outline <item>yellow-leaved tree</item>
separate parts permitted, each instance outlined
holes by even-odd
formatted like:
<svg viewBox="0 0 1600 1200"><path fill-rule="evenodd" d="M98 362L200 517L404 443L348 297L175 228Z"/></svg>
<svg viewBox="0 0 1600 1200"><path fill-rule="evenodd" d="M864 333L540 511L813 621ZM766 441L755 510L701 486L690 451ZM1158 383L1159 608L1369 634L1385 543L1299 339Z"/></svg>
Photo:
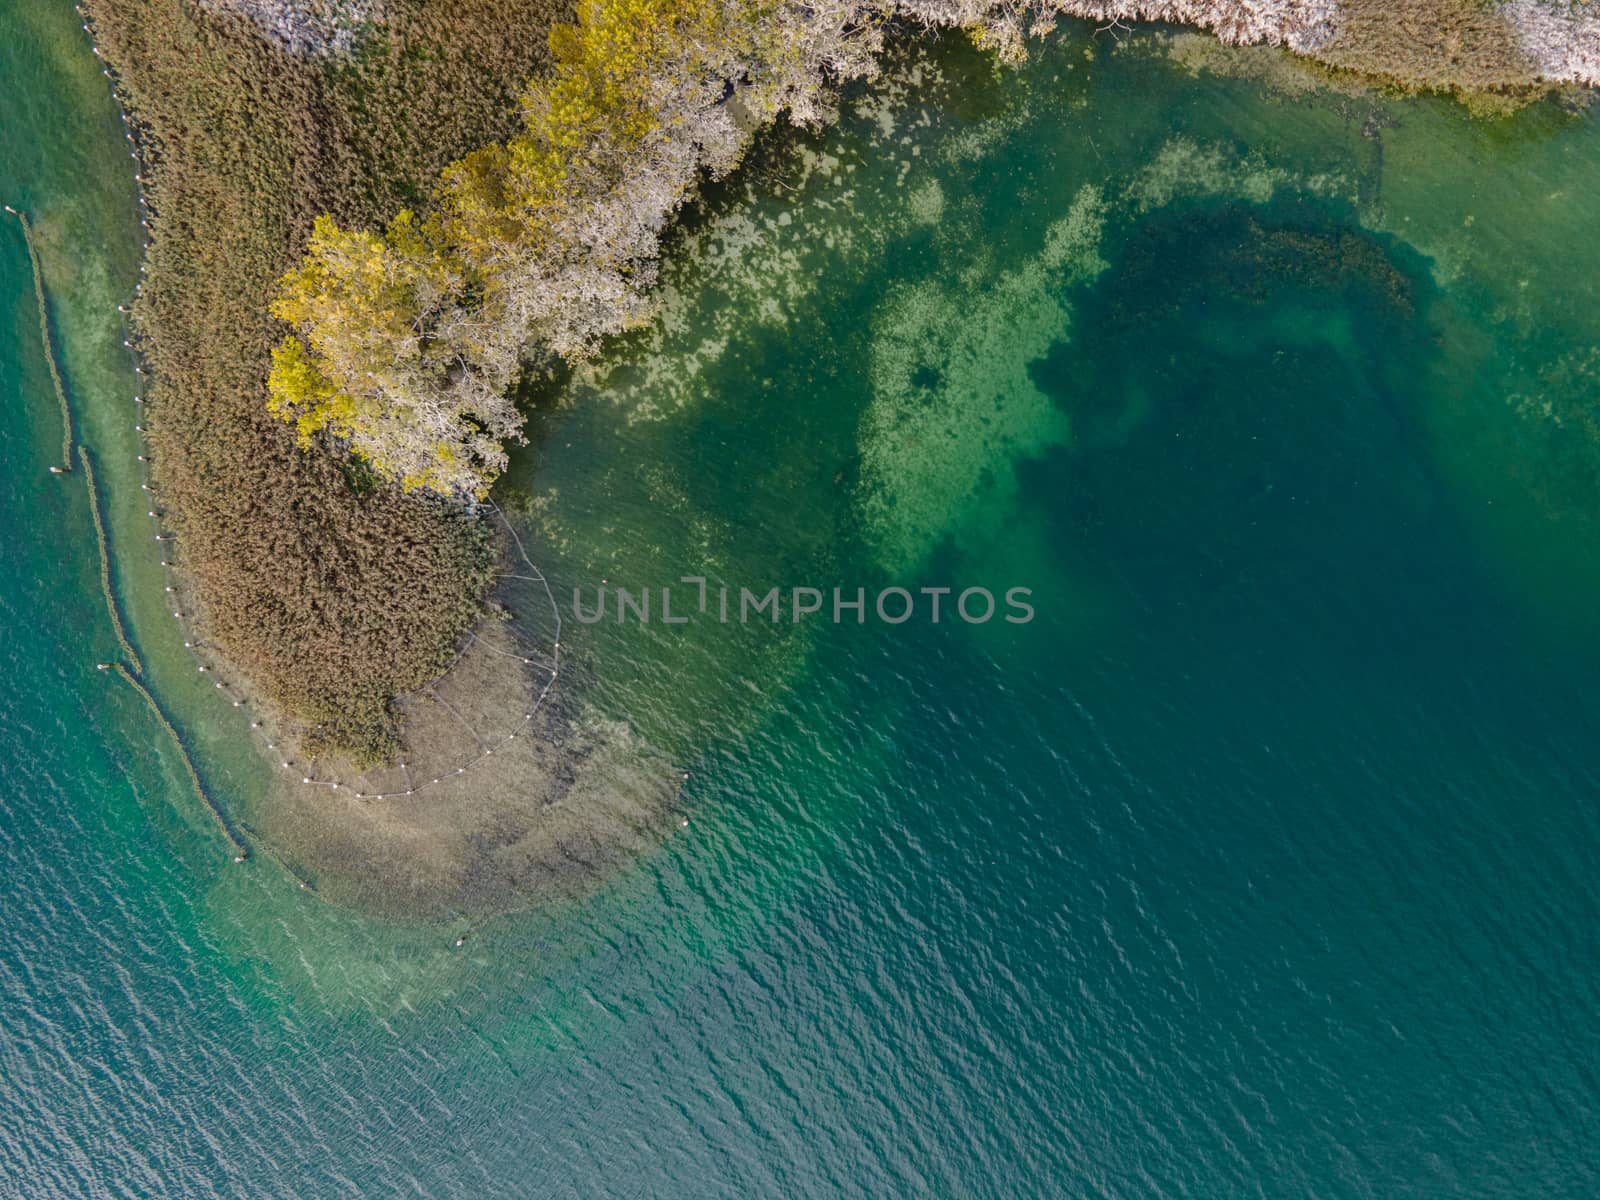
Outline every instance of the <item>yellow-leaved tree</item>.
<svg viewBox="0 0 1600 1200"><path fill-rule="evenodd" d="M342 230L327 216L316 221L304 261L287 275L272 311L298 329L275 350L269 380L269 410L295 424L303 447L324 430L343 440L382 475L408 488L477 496L486 491L486 478L505 460L501 441L517 431L516 411L502 393L486 399L459 385L459 353L440 332L440 320L458 308L467 278L432 224L419 222L409 210L400 212L384 234Z"/></svg>
<svg viewBox="0 0 1600 1200"><path fill-rule="evenodd" d="M343 230L327 216L317 220L302 263L287 275L272 311L294 328L274 353L269 383L271 412L296 425L303 446L331 435L391 481L453 497L482 498L506 461L504 441L520 436L520 419L509 396L526 346L536 342L564 356L581 356L642 313L660 233L704 167L720 173L733 167L753 128L786 108L797 121L821 115L815 96L824 75L867 74L879 37L860 0L580 0L576 22L551 31L553 70L522 93L523 129L504 145L489 146L446 168L432 213L425 221L403 210L383 233Z"/></svg>

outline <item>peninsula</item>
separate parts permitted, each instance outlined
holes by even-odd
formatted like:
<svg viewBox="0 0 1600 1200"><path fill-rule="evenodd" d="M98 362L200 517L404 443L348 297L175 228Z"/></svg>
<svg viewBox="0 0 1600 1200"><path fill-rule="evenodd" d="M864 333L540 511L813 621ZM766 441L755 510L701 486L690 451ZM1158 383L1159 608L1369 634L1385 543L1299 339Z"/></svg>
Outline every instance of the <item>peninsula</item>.
<svg viewBox="0 0 1600 1200"><path fill-rule="evenodd" d="M661 238L701 182L733 173L759 131L778 121L813 126L830 120L843 86L873 76L886 43L928 30L962 31L1000 60L1019 58L1058 21L1085 19L1114 36L1130 21L1198 26L1226 43L1280 46L1312 71L1396 88L1437 90L1503 109L1555 87L1600 82L1600 18L1585 5L1552 0L1251 0L1046 0L1023 6L972 1L588 0L574 8L547 0L200 0L83 0L87 23L134 127L150 237L144 282L132 309L136 348L147 367L149 474L175 535L182 610L218 679L251 704L282 781L267 836L341 900L414 918L504 906L596 875L673 824L680 772L626 729L587 717L560 689L559 626L544 630L538 656L506 626L497 581L538 569L494 510L494 484L523 428L525 389L562 365L583 359L649 312Z"/></svg>

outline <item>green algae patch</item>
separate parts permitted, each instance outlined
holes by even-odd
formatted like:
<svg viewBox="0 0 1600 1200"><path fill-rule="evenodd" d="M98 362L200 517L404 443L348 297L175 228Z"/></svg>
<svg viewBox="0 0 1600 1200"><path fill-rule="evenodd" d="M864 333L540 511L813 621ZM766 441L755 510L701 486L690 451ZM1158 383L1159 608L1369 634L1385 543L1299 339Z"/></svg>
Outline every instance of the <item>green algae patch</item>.
<svg viewBox="0 0 1600 1200"><path fill-rule="evenodd" d="M1160 142L1149 159L1112 183L1081 185L1063 215L1046 228L1040 249L1020 265L997 273L981 253L957 270L897 287L873 313L869 376L872 394L859 425L860 478L856 505L864 538L884 572L902 576L919 572L948 540L970 556L1015 522L1022 502L1018 482L1026 464L1072 443L1074 356L1065 349L1076 341L1071 299L1106 271L1106 242L1153 212L1226 200L1262 206L1287 190L1310 196L1337 196L1351 186L1339 172L1318 172L1302 177L1263 154L1177 135ZM1236 286L1248 288L1250 270L1288 269L1295 255L1361 258L1363 243L1290 245L1292 233L1264 233L1254 244L1255 261L1235 263ZM1054 390L1040 388L1041 372L1054 380ZM1130 411L1138 406L1137 388L1129 397Z"/></svg>
<svg viewBox="0 0 1600 1200"><path fill-rule="evenodd" d="M1016 501L1016 464L1066 441L1070 429L1060 410L1032 384L1028 366L1069 335L1070 315L1062 291L1094 278L1106 266L1099 252L1106 205L1097 189L1084 187L1073 200L1067 214L1049 228L1040 251L1026 263L987 282L967 275L905 286L889 298L875 318L871 357L872 400L862 418L860 434L860 516L865 533L885 571L904 574L920 569L946 536L980 538L994 534Z"/></svg>

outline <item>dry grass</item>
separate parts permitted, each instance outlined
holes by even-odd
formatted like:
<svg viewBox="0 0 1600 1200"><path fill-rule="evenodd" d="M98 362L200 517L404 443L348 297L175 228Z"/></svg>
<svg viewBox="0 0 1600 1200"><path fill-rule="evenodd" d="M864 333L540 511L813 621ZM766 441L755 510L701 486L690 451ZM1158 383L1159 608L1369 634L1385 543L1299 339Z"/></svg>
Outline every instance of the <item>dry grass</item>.
<svg viewBox="0 0 1600 1200"><path fill-rule="evenodd" d="M565 11L548 0L413 0L389 5L390 23L342 63L293 58L240 17L203 11L181 0L85 0L102 52L119 77L140 131L153 241L135 320L153 374L148 421L154 470L198 604L203 633L262 696L303 729L304 744L378 761L398 747L390 700L436 675L480 610L493 552L479 523L441 505L402 496L325 453L301 453L290 431L264 412L269 349L281 332L266 310L276 279L298 256L314 215L325 210L353 223L378 224L417 195L448 161L510 131L515 88L544 64L547 26Z"/></svg>
<svg viewBox="0 0 1600 1200"><path fill-rule="evenodd" d="M1313 54L1314 59L1328 66L1389 80L1409 90L1436 90L1483 98L1499 94L1511 99L1544 89L1538 83L1538 66L1518 42L1499 5L1485 0L1342 0L1336 38Z"/></svg>

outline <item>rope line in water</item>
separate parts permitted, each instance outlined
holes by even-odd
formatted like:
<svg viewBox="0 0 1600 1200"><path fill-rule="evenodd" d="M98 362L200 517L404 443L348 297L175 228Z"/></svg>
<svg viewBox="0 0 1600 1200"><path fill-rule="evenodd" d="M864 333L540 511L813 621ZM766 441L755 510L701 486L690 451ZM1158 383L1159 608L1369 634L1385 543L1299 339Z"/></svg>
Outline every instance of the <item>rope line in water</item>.
<svg viewBox="0 0 1600 1200"><path fill-rule="evenodd" d="M462 714L439 695L430 684L425 690L426 694L433 700L440 705L478 742L480 749L486 749L487 747L482 738Z"/></svg>
<svg viewBox="0 0 1600 1200"><path fill-rule="evenodd" d="M249 851L218 804L211 798L202 781L182 737L147 686L121 662L108 665L143 698L158 722L167 732L176 748L196 795L213 817L227 840L232 844L236 852L235 862L242 862L249 857Z"/></svg>
<svg viewBox="0 0 1600 1200"><path fill-rule="evenodd" d="M79 444L78 455L83 468L97 542L101 586L108 614L118 643L124 655L136 673L142 675L144 671L141 661L126 635L112 583L108 539L99 504L96 480L87 447Z"/></svg>
<svg viewBox="0 0 1600 1200"><path fill-rule="evenodd" d="M313 892L318 891L316 883L297 866L274 849L269 841L255 828L247 822L240 820L240 830L251 837L262 851L288 874L297 881L301 890Z"/></svg>
<svg viewBox="0 0 1600 1200"><path fill-rule="evenodd" d="M72 471L73 431L72 414L53 348L41 263L36 247L32 228L26 213L8 204L4 208L18 218L30 260L39 316L40 336L47 365L60 410L63 427L61 472Z"/></svg>
<svg viewBox="0 0 1600 1200"><path fill-rule="evenodd" d="M476 644L486 651L500 656L514 659L527 664L534 662L526 654L503 650L490 644L479 636L473 631L468 631L469 644Z"/></svg>

